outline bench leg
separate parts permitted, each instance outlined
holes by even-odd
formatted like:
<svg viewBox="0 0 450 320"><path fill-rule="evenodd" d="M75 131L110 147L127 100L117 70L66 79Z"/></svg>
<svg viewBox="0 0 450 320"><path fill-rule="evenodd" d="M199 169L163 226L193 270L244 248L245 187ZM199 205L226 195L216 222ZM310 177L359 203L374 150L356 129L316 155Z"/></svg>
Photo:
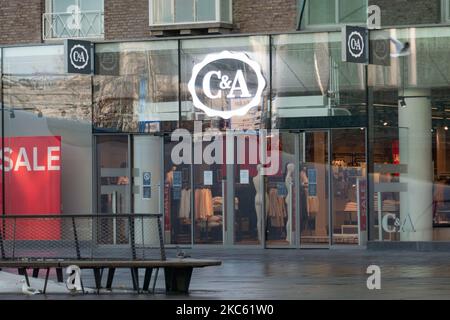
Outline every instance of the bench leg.
<svg viewBox="0 0 450 320"><path fill-rule="evenodd" d="M133 285L133 289L138 293L140 292L139 287L139 277L138 268L132 268L130 269L132 278Z"/></svg>
<svg viewBox="0 0 450 320"><path fill-rule="evenodd" d="M143 287L143 291L148 291L150 283L152 273L153 269L154 268L147 268L146 267L145 272Z"/></svg>
<svg viewBox="0 0 450 320"><path fill-rule="evenodd" d="M19 268L18 271L19 275L23 275L25 278L27 286L30 287L30 283L28 275L26 268Z"/></svg>
<svg viewBox="0 0 450 320"><path fill-rule="evenodd" d="M112 285L115 272L115 268L109 268L108 271L106 287L109 291L110 290L112 289Z"/></svg>
<svg viewBox="0 0 450 320"><path fill-rule="evenodd" d="M38 278L40 269L38 268L34 268L33 270L32 277L34 278Z"/></svg>
<svg viewBox="0 0 450 320"><path fill-rule="evenodd" d="M155 292L155 289L158 275L159 271L159 267L155 269L157 270L156 271L153 283L152 294L156 293Z"/></svg>
<svg viewBox="0 0 450 320"><path fill-rule="evenodd" d="M193 267L184 267L180 268L168 267L164 267L165 274L166 294L187 294L189 291L190 282L193 270Z"/></svg>
<svg viewBox="0 0 450 320"><path fill-rule="evenodd" d="M97 291L97 293L98 295L101 287L101 283L102 275L100 268L95 268L93 269L94 275L95 283Z"/></svg>
<svg viewBox="0 0 450 320"><path fill-rule="evenodd" d="M63 277L63 272L62 268L56 268L57 281L60 283L64 282Z"/></svg>
<svg viewBox="0 0 450 320"><path fill-rule="evenodd" d="M46 294L46 292L48 281L50 270L50 268L47 268L46 271L45 281L44 285L43 294Z"/></svg>

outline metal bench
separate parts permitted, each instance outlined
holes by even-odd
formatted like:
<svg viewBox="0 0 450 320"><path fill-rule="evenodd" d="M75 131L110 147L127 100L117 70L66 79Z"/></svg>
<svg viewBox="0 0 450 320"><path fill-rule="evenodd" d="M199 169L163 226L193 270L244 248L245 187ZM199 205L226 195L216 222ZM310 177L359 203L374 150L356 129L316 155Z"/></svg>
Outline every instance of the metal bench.
<svg viewBox="0 0 450 320"><path fill-rule="evenodd" d="M18 269L19 274L23 275L28 285L30 284L28 270L33 269L32 277L37 278L41 269L46 270L43 293L46 293L50 270L55 268L58 282L63 282L63 269L73 265L77 266L81 269L89 269L93 270L95 285L98 294L102 286L102 277L106 268L108 271L105 289L111 289L116 269L130 269L133 288L137 293L145 292L154 292L159 269L164 268L166 293L188 293L193 269L221 265L221 261L179 258L167 260L162 236L161 215L157 214L123 215L115 215L6 215L1 218L0 237L0 247L1 251L0 268L11 268ZM99 240L109 239L111 235L99 234L99 226L105 225L104 219L116 219L113 223L107 221L106 225L116 225L119 218L121 223L127 222L127 236L129 240L126 246L108 246L104 248L98 244ZM28 226L34 222L41 228L46 225L42 221L53 221L60 220L59 224L49 223L48 227L59 233L60 239L49 240L31 239L18 239L15 232L25 220ZM144 279L142 289L139 284L139 269L145 269ZM149 288L153 271L155 271L152 291ZM44 235L52 234L50 230L45 230ZM157 254L152 255L151 250L156 250ZM151 226L154 232L150 232ZM152 237L153 241L147 240Z"/></svg>

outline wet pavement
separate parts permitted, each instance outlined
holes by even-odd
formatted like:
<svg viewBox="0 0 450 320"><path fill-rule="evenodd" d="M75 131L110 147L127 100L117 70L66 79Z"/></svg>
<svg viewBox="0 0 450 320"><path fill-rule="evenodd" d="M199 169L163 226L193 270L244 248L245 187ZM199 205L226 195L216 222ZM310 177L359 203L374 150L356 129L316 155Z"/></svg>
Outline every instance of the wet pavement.
<svg viewBox="0 0 450 320"><path fill-rule="evenodd" d="M194 270L191 283L191 293L187 296L166 296L164 292L164 277L162 269L159 275L155 294L144 294L138 295L125 291L131 287L131 276L129 270L117 270L113 286L117 289L112 293L105 292L99 295L46 294L30 297L17 294L0 294L0 299L154 299L280 299L284 300L301 299L450 299L450 253L440 252L371 251L360 249L305 250L285 249L257 250L241 249L224 249L207 249L185 250L193 258L218 259L224 261L222 266ZM366 283L369 276L366 272L369 265L378 265L381 269L381 290L368 290ZM94 281L90 271L83 274L83 280L86 286L93 286ZM168 250L167 257L175 257L176 250ZM141 284L143 277L143 272L141 272ZM50 275L55 279L55 275Z"/></svg>

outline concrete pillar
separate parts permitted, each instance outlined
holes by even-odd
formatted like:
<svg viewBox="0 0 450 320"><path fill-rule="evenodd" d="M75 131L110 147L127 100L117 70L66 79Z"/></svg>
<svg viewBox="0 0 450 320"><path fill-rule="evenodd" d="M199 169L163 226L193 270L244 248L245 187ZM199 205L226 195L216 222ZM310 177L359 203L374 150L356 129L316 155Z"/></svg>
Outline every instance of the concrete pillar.
<svg viewBox="0 0 450 320"><path fill-rule="evenodd" d="M400 237L401 241L433 241L432 214L432 182L433 178L432 157L432 135L431 131L432 125L430 90L426 89L407 89L400 94L405 97L406 107L399 106L398 116L399 120L400 152L400 163L408 165L408 174L400 174L400 182L408 184L408 191L400 193Z"/></svg>

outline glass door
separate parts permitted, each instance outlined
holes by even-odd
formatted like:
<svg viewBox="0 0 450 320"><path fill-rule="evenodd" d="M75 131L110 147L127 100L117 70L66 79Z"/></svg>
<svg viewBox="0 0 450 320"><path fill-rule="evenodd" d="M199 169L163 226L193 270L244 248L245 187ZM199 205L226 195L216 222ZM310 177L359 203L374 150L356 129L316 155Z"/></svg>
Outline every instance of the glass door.
<svg viewBox="0 0 450 320"><path fill-rule="evenodd" d="M264 226L266 247L273 248L292 247L296 247L296 221L297 209L296 200L297 198L296 193L297 177L298 172L296 168L298 161L298 134L287 132L280 132L278 138L278 147L279 153L272 153L270 161L272 165L271 173L264 176L265 182L265 194L260 196L260 202L262 203L262 197L265 197L264 208L265 217ZM272 169L277 167L277 171Z"/></svg>
<svg viewBox="0 0 450 320"><path fill-rule="evenodd" d="M330 247L330 197L329 168L329 131L308 131L300 134L298 170L299 174L299 187L298 198L300 229L300 247Z"/></svg>
<svg viewBox="0 0 450 320"><path fill-rule="evenodd" d="M97 156L98 207L99 217L97 227L97 243L105 245L129 244L129 236L126 219L117 219L109 217L102 218L102 214L126 214L130 213L130 186L129 153L129 143L128 136L116 135L112 136L96 136Z"/></svg>
<svg viewBox="0 0 450 320"><path fill-rule="evenodd" d="M335 129L331 130L331 165L332 209L332 239L333 245L358 245L360 242L361 234L360 230L364 229L360 224L361 215L364 210L367 199L366 194L366 162L365 139L365 128L358 129Z"/></svg>

